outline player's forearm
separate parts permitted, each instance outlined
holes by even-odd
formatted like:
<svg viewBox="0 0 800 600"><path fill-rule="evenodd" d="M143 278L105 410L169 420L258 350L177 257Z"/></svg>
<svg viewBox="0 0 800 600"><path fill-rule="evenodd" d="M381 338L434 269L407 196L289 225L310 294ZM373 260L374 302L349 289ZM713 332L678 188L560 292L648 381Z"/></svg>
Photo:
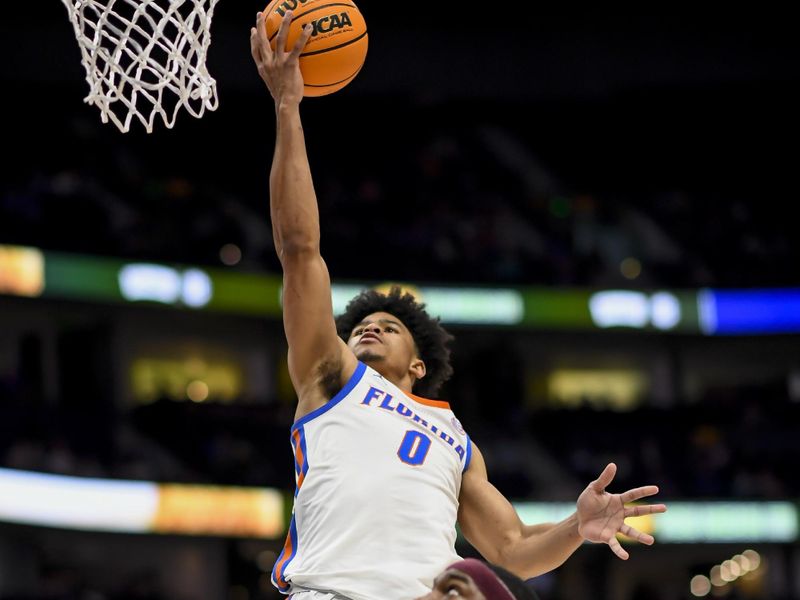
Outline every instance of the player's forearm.
<svg viewBox="0 0 800 600"><path fill-rule="evenodd" d="M578 515L574 514L562 521L554 524L543 524L524 527L522 536L504 555L503 566L521 577L526 578L534 577L550 571L558 567L566 561L582 543L583 539L578 532Z"/></svg>
<svg viewBox="0 0 800 600"><path fill-rule="evenodd" d="M318 250L320 237L318 207L305 145L304 134L298 105L276 107L277 124L276 144L270 177L270 209L275 245L281 261L286 253L297 251Z"/></svg>

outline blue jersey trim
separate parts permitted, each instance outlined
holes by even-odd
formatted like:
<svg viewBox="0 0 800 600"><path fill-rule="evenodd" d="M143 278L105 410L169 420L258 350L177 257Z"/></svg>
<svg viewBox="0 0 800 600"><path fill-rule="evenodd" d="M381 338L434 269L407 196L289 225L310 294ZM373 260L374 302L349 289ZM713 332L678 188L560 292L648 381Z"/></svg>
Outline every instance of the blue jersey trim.
<svg viewBox="0 0 800 600"><path fill-rule="evenodd" d="M307 474L309 466L308 459L308 455L306 446L305 433L304 429L300 428L300 444L303 457L303 461L301 467L301 472L303 475Z"/></svg>
<svg viewBox="0 0 800 600"><path fill-rule="evenodd" d="M297 428L302 426L313 419L323 414L331 409L348 395L359 382L363 376L366 370L366 365L359 361L354 373L345 385L329 402L297 420L292 427L290 431L294 432Z"/></svg>
<svg viewBox="0 0 800 600"><path fill-rule="evenodd" d="M307 451L305 437L305 431L301 425L300 427L293 429L290 439L295 459L295 466L296 474L298 477L302 474L306 474L308 470L308 466ZM298 452L302 457L302 463L298 459ZM297 441L295 438L295 434L297 434Z"/></svg>
<svg viewBox="0 0 800 600"><path fill-rule="evenodd" d="M289 534L292 544L292 550L288 559L281 566L281 562L284 558L287 550L284 548L274 565L271 577L273 585L280 591L285 594L290 590L290 586L284 575L287 567L293 560L297 552L297 534L295 518L292 516L289 529ZM287 585L281 585L279 579L286 581ZM280 572L277 570L280 564Z"/></svg>
<svg viewBox="0 0 800 600"><path fill-rule="evenodd" d="M465 463L462 472L466 472L470 464L472 453L472 443L471 438L467 434L467 445Z"/></svg>
<svg viewBox="0 0 800 600"><path fill-rule="evenodd" d="M290 442L292 446L292 449L294 457L296 476L300 477L299 476L301 472L301 465L298 460L297 455L298 457L298 452L297 443L295 440L293 433L290 437ZM300 434L302 436L302 429Z"/></svg>
<svg viewBox="0 0 800 600"><path fill-rule="evenodd" d="M308 471L309 465L307 457L307 451L305 439L305 432L302 426L297 430L299 433L299 445L303 458L302 463L298 463L297 458L295 458L295 462L297 471L298 482L301 475L305 477ZM294 495L296 498L300 490L301 485L296 485ZM292 435L292 439L294 440L294 435Z"/></svg>

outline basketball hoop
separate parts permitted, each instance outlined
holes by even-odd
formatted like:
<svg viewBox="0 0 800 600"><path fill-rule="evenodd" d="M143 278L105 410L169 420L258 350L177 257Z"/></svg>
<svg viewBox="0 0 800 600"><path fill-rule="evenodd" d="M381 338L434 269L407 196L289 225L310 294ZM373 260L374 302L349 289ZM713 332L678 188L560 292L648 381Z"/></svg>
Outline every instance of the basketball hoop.
<svg viewBox="0 0 800 600"><path fill-rule="evenodd" d="M210 29L214 8L218 0L62 0L68 11L80 49L90 90L84 101L99 108L104 124L110 120L124 133L129 131L132 119L137 118L151 134L158 115L167 128L172 128L181 107L199 119L206 109L215 110L218 105L216 82L206 70L206 59L210 41Z"/></svg>

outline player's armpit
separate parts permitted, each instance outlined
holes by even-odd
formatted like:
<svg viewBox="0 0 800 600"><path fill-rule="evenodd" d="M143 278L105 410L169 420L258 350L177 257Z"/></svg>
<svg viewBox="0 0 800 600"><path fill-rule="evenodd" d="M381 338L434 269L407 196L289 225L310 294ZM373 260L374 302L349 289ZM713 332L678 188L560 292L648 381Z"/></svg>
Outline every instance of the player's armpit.
<svg viewBox="0 0 800 600"><path fill-rule="evenodd" d="M289 349L289 373L299 401L297 417L322 405L330 399L330 391L335 392L345 384L357 366L357 359L337 335L332 306L330 279L327 267L319 252L310 249L285 252L282 259L284 273L282 298L284 327Z"/></svg>

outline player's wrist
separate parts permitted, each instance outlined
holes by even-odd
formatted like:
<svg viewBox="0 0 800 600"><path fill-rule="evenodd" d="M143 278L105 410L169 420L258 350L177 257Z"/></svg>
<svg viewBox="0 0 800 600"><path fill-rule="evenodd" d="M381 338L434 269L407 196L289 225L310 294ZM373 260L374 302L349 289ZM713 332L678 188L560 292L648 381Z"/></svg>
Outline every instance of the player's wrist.
<svg viewBox="0 0 800 600"><path fill-rule="evenodd" d="M302 96L299 98L284 97L276 100L275 104L276 110L276 114L280 117L299 114L299 106L302 99Z"/></svg>
<svg viewBox="0 0 800 600"><path fill-rule="evenodd" d="M275 110L280 113L291 112L297 111L300 107L300 103L303 99L303 95L296 96L293 94L288 94L275 99Z"/></svg>

